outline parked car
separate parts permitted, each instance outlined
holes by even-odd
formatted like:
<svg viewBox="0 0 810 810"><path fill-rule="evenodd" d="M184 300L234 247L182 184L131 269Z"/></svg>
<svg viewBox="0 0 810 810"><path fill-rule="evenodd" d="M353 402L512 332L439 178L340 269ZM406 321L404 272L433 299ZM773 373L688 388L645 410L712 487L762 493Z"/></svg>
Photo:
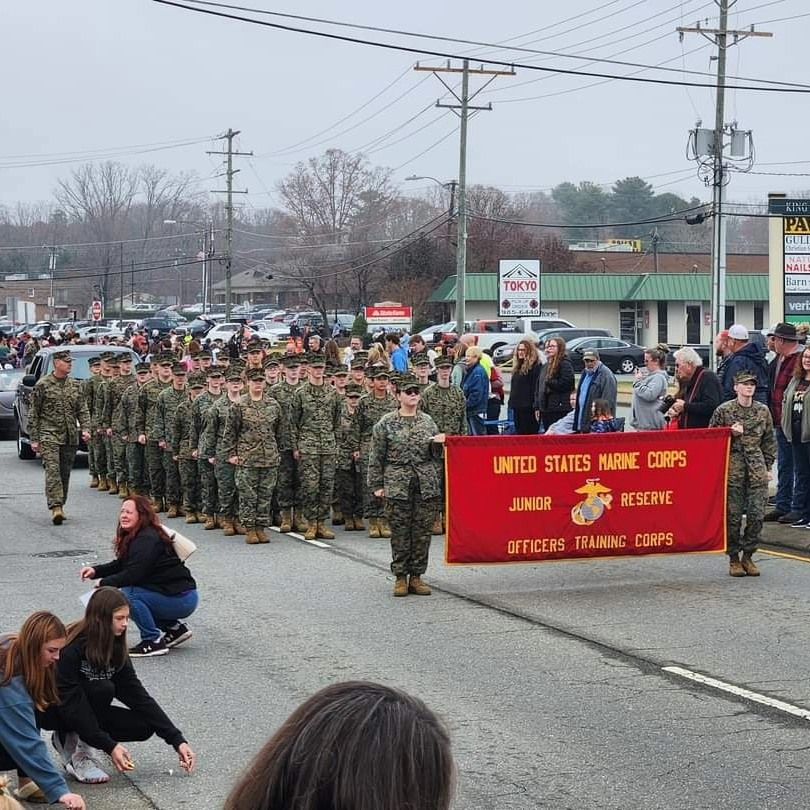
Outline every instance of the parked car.
<svg viewBox="0 0 810 810"><path fill-rule="evenodd" d="M207 317L199 316L186 325L187 334L189 334L194 338L199 339L205 337L205 336L215 324L215 321L211 320Z"/></svg>
<svg viewBox="0 0 810 810"><path fill-rule="evenodd" d="M180 322L175 319L155 316L143 319L141 326L149 332L147 333L151 336L153 332L157 331L160 337L164 337L173 332L185 333L186 321Z"/></svg>
<svg viewBox="0 0 810 810"><path fill-rule="evenodd" d="M16 423L14 413L14 402L17 388L25 373L23 369L11 369L9 370L0 370L0 433L6 433L14 430Z"/></svg>
<svg viewBox="0 0 810 810"><path fill-rule="evenodd" d="M615 338L599 337L583 337L574 339L567 343L567 351L575 371L579 372L584 369L583 355L586 350L592 349L597 351L601 361L613 372L627 374L634 372L636 368L644 366L644 347Z"/></svg>
<svg viewBox="0 0 810 810"><path fill-rule="evenodd" d="M694 348L703 361L704 367L709 368L710 364L711 354L713 347L708 345L692 345L691 348ZM667 356L666 361L666 369L668 374L675 375L675 362L674 351L684 347L670 345L670 351Z"/></svg>
<svg viewBox="0 0 810 810"><path fill-rule="evenodd" d="M533 338L541 345L551 337L562 337L568 342L576 338L593 336L598 337L614 337L609 330L592 327L561 327L546 329L533 334ZM515 338L509 343L500 347L493 352L493 361L497 366L511 361L518 343L523 338Z"/></svg>
<svg viewBox="0 0 810 810"><path fill-rule="evenodd" d="M82 340L87 340L91 338L97 339L102 337L111 338L124 338L124 333L119 329L106 326L88 326L77 329L77 336Z"/></svg>
<svg viewBox="0 0 810 810"><path fill-rule="evenodd" d="M31 361L17 387L13 405L17 436L17 454L20 459L29 460L34 458L35 454L30 445L30 437L28 431L28 417L34 385L43 376L53 372L53 354L63 350L63 347L55 346L39 350ZM70 377L81 380L90 378L89 359L98 353L98 348L93 345L71 345L70 350L73 360ZM117 354L129 354L135 363L139 360L133 350L125 346L108 346L107 350ZM79 451L86 452L86 445L80 439Z"/></svg>

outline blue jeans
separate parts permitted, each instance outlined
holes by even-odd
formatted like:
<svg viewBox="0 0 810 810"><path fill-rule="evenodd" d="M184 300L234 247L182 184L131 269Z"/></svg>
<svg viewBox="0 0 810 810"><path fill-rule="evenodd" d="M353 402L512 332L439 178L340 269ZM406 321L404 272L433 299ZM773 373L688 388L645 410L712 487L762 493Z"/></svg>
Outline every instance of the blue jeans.
<svg viewBox="0 0 810 810"><path fill-rule="evenodd" d="M803 519L810 520L810 443L792 443L792 447L794 471L795 476L793 498L794 510L800 513Z"/></svg>
<svg viewBox="0 0 810 810"><path fill-rule="evenodd" d="M120 589L130 602L132 619L139 629L143 641L155 641L160 638L162 631L167 629L179 620L190 616L198 606L198 593L196 589L179 595L169 596L140 587L128 586Z"/></svg>
<svg viewBox="0 0 810 810"><path fill-rule="evenodd" d="M792 445L785 436L781 428L777 427L775 431L778 446L777 469L776 509L784 513L801 510L804 506L804 495L800 502L796 497L797 493L794 484L794 457Z"/></svg>

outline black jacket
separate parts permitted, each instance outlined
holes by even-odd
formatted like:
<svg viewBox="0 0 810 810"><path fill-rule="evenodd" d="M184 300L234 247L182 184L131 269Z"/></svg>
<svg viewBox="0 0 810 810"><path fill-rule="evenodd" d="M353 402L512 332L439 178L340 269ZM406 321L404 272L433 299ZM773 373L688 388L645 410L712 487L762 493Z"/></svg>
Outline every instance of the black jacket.
<svg viewBox="0 0 810 810"><path fill-rule="evenodd" d="M565 355L562 359L555 376L549 379L547 375L549 363L547 363L542 367L538 381L538 386L535 401L535 407L542 412L559 413L564 414L572 410L570 402L570 394L575 390L575 382L573 366L569 358Z"/></svg>
<svg viewBox="0 0 810 810"><path fill-rule="evenodd" d="M692 377L685 385L681 385L677 397L685 401L684 410L679 417L679 425L680 429L707 428L714 411L723 400L722 389L720 381L715 373L702 367L698 367Z"/></svg>
<svg viewBox="0 0 810 810"><path fill-rule="evenodd" d="M97 670L85 659L85 637L79 636L75 641L61 651L57 667L57 683L60 700L58 711L61 727L67 731L75 731L83 741L110 754L119 741L115 740L99 725L99 721L88 699L86 688L96 692L107 689L110 700L114 698L131 710L160 737L176 749L186 741L184 737L140 682L129 658L120 669Z"/></svg>
<svg viewBox="0 0 810 810"><path fill-rule="evenodd" d="M728 401L737 398L734 389L734 376L743 371L748 371L756 376L756 387L754 399L764 404L768 405L769 371L763 349L752 343L747 343L738 351L729 356L718 371L718 375L722 384L724 400Z"/></svg>
<svg viewBox="0 0 810 810"><path fill-rule="evenodd" d="M538 379L541 369L541 365L537 362L527 373L523 374L513 373L511 378L510 393L508 407L514 409L533 409Z"/></svg>
<svg viewBox="0 0 810 810"><path fill-rule="evenodd" d="M163 541L151 525L134 537L129 546L126 556L95 567L95 573L101 585L117 587L136 586L170 596L178 595L196 589L196 583L185 564L178 558L172 545Z"/></svg>

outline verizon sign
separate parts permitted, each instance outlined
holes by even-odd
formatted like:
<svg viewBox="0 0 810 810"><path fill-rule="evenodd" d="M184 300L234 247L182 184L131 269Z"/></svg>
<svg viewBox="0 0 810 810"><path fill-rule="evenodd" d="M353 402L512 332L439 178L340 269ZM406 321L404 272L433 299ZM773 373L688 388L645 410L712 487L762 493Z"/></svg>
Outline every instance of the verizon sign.
<svg viewBox="0 0 810 810"><path fill-rule="evenodd" d="M500 317L513 317L540 316L541 288L540 284L541 272L541 261L534 259L502 259L499 263L498 313Z"/></svg>

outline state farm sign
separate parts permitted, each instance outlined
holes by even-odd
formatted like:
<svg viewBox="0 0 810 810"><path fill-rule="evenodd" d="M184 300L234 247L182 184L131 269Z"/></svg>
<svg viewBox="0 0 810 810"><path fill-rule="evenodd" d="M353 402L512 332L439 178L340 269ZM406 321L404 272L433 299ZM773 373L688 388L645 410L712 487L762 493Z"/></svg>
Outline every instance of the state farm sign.
<svg viewBox="0 0 810 810"><path fill-rule="evenodd" d="M534 259L502 259L499 263L499 307L498 311L499 317L513 317L540 316L541 290L541 261Z"/></svg>
<svg viewBox="0 0 810 810"><path fill-rule="evenodd" d="M376 325L396 325L410 328L412 320L413 309L409 306L378 305L365 307L365 317L369 326Z"/></svg>

